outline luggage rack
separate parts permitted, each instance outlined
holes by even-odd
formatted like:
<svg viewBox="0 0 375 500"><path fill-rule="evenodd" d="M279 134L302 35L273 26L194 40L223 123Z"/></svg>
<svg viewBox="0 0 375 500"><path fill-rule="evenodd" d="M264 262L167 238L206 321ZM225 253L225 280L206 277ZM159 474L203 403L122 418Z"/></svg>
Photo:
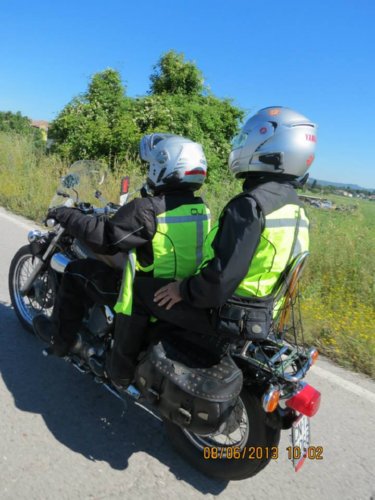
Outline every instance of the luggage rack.
<svg viewBox="0 0 375 500"><path fill-rule="evenodd" d="M273 376L288 382L296 383L302 380L314 362L317 352L316 348L311 348L307 350L296 347L285 342L280 342L268 339L265 343L246 341L238 352L233 352L233 356L242 359L255 368L266 372ZM268 354L269 350L272 353Z"/></svg>
<svg viewBox="0 0 375 500"><path fill-rule="evenodd" d="M299 254L281 276L272 293L276 306L274 312L273 325L269 336L265 341L248 340L231 354L236 357L242 359L255 368L267 373L276 378L285 382L298 383L305 375L316 359L318 352L314 347L307 349L303 347L304 338L299 303L298 283L309 255L307 251ZM291 335L293 339L292 343L288 342L285 337ZM300 333L302 337L302 345L297 341ZM294 317L297 310L297 319Z"/></svg>

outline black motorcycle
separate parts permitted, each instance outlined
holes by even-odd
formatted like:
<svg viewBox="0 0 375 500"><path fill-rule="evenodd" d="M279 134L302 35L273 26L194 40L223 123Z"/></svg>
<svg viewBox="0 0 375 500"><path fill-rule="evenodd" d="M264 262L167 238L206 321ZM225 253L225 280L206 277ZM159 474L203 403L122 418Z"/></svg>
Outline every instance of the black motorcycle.
<svg viewBox="0 0 375 500"><path fill-rule="evenodd" d="M107 377L104 368L104 360L112 340L115 316L111 307L95 305L88 310L75 346L65 359L81 372L89 375L120 399L130 397L137 400L138 404L163 421L168 435L178 452L205 475L225 480L238 480L250 477L261 471L271 460L279 457L278 447L281 429L291 429L291 445L289 455L295 470L299 469L310 452L310 419L319 409L320 393L302 380L318 356L316 349L304 347L299 306L298 282L308 255L307 251L297 257L283 275L276 287L272 299L275 306L266 333L257 324L253 325L254 336L244 335L229 345L219 339L206 338L193 332L175 332L172 326L160 323L151 323L149 339L140 356L133 383L125 390L117 389ZM32 333L32 318L40 312L51 316L56 292L67 264L73 259L100 258L112 266L124 267L126 255L108 257L96 255L80 241L74 238L53 220L47 220L48 232L33 230L28 233L29 243L18 250L11 263L9 274L9 287L12 304L22 325ZM51 206L74 206L90 216L111 217L120 206L106 201L98 187L102 188L104 177L99 162L81 161L73 164L68 173L63 179ZM220 320L227 325L233 321L241 328L252 316L233 302L219 311ZM127 202L129 181L123 178L120 204ZM93 207L99 200L103 206L99 208Z"/></svg>

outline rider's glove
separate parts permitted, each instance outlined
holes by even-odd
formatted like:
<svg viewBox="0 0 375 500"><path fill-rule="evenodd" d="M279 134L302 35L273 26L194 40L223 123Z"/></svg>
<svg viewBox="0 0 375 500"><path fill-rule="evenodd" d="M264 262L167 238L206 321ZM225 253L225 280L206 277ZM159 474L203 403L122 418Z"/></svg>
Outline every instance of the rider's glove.
<svg viewBox="0 0 375 500"><path fill-rule="evenodd" d="M63 226L64 226L71 213L72 210L76 210L73 208L62 207L59 207L50 209L49 208L46 219L53 219L55 220Z"/></svg>

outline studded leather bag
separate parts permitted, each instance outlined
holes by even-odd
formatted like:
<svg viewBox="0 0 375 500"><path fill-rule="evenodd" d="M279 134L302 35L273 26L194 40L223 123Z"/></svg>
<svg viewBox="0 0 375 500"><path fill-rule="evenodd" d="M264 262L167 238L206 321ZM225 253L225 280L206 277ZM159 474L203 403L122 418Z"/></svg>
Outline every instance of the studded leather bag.
<svg viewBox="0 0 375 500"><path fill-rule="evenodd" d="M219 360L211 360L194 346L186 342L173 345L170 341L162 340L156 344L151 345L145 356L138 365L136 371L136 382L141 392L149 402L156 406L160 414L165 418L193 432L200 433L209 433L217 431L228 418L235 405L242 387L243 380L242 373L228 353Z"/></svg>

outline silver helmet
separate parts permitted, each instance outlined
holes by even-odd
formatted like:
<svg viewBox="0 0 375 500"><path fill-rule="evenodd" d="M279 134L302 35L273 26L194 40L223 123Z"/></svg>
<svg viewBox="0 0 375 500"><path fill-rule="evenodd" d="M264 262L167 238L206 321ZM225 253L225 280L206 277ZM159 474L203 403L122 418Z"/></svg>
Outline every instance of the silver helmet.
<svg viewBox="0 0 375 500"><path fill-rule="evenodd" d="M317 137L317 126L304 116L286 107L275 106L262 109L248 120L232 142L232 148L228 162L230 170L238 177L242 177L247 173L253 172L263 174L269 173L297 177L303 176L314 160Z"/></svg>
<svg viewBox="0 0 375 500"><path fill-rule="evenodd" d="M186 138L171 134L155 133L142 137L140 144L140 155L143 160L149 163L149 169L147 181L148 186L154 190L162 188L183 189L197 190L205 180L207 173L207 161L201 145Z"/></svg>

